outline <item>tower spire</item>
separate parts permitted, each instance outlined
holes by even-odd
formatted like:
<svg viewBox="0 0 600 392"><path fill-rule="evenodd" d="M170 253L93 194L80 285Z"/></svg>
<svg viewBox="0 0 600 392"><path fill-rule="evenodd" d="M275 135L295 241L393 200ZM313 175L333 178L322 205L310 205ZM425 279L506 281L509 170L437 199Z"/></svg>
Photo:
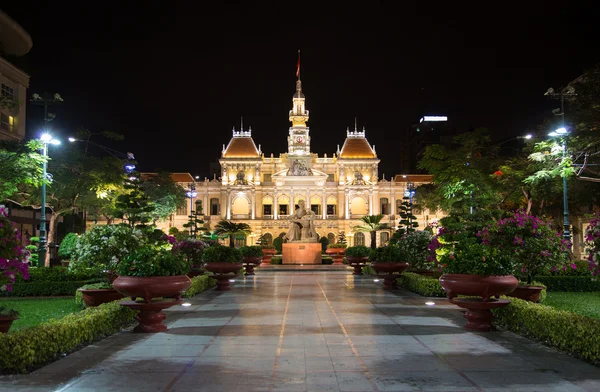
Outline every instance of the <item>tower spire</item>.
<svg viewBox="0 0 600 392"><path fill-rule="evenodd" d="M355 128L354 129L356 133L357 130L357 119L355 116Z"/></svg>
<svg viewBox="0 0 600 392"><path fill-rule="evenodd" d="M297 68L296 75L296 77L299 81L300 79L300 50L298 50Z"/></svg>
<svg viewBox="0 0 600 392"><path fill-rule="evenodd" d="M241 129L239 130L243 131L243 118L242 116L240 121L241 125Z"/></svg>

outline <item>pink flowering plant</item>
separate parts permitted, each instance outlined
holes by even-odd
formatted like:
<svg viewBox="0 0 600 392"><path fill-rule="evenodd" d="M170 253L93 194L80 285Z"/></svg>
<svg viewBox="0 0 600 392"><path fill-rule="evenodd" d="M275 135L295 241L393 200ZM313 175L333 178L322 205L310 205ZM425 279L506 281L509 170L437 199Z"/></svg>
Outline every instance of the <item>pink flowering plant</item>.
<svg viewBox="0 0 600 392"><path fill-rule="evenodd" d="M498 250L513 258L516 264L515 275L528 284L532 284L535 276L542 272L571 268L576 269L576 265L571 262L571 245L569 241L564 240L559 232L552 228L551 224L537 217L518 211L491 223L480 230L477 234L483 244Z"/></svg>
<svg viewBox="0 0 600 392"><path fill-rule="evenodd" d="M7 218L8 214L6 208L0 207L0 291L12 291L12 285L19 275L25 280L29 278L28 264L30 253L21 245L21 236L11 221Z"/></svg>
<svg viewBox="0 0 600 392"><path fill-rule="evenodd" d="M201 240L192 238L186 238L179 241L171 242L171 240L168 241L173 244L172 252L183 255L186 260L190 266L191 269L201 269L203 265L202 259L202 255L205 249L209 247L209 244Z"/></svg>
<svg viewBox="0 0 600 392"><path fill-rule="evenodd" d="M600 216L598 216L591 221L585 232L585 242L586 250L588 257L588 262L589 268L594 276L600 275Z"/></svg>

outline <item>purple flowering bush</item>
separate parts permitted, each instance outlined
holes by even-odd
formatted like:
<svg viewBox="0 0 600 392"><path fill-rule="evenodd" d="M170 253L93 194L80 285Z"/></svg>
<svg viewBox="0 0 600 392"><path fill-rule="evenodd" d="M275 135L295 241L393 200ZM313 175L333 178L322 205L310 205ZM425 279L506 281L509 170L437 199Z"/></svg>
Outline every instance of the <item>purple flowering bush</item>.
<svg viewBox="0 0 600 392"><path fill-rule="evenodd" d="M509 255L515 260L517 266L514 274L531 285L536 275L543 271L576 268L575 264L571 262L572 256L570 242L563 239L560 233L551 227L549 223L537 217L519 211L489 224L477 233L483 244L492 247Z"/></svg>
<svg viewBox="0 0 600 392"><path fill-rule="evenodd" d="M8 214L6 208L0 207L0 291L12 291L12 284L19 275L25 280L29 278L28 262L30 253L21 245L21 237L11 221L7 218Z"/></svg>
<svg viewBox="0 0 600 392"><path fill-rule="evenodd" d="M173 239L168 241L173 244L172 252L183 255L192 269L199 269L203 267L202 256L205 249L209 247L209 244L201 240L192 238L187 238L180 240L182 241L177 242L174 237L170 237Z"/></svg>
<svg viewBox="0 0 600 392"><path fill-rule="evenodd" d="M585 232L585 241L586 249L588 256L588 260L589 268L594 276L600 275L600 216L598 216L591 221Z"/></svg>

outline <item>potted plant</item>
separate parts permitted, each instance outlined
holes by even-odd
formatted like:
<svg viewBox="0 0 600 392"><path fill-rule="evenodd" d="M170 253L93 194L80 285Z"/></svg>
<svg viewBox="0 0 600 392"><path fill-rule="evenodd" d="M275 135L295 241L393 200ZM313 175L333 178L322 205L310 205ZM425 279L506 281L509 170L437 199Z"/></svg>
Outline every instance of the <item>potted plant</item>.
<svg viewBox="0 0 600 392"><path fill-rule="evenodd" d="M245 275L255 275L254 271L254 267L261 264L261 259L263 255L263 251L261 246L243 246L239 248L242 258L242 263L246 266L246 270Z"/></svg>
<svg viewBox="0 0 600 392"><path fill-rule="evenodd" d="M571 244L562 238L560 233L554 230L548 222L534 216L519 211L494 222L483 228L478 234L483 244L500 249L504 252L511 255L516 264L514 274L518 277L520 282L517 288L507 295L534 302L538 302L540 294L544 287L534 285L535 277L542 271L553 269L566 269L571 261ZM572 268L576 268L576 264L572 264Z"/></svg>
<svg viewBox="0 0 600 392"><path fill-rule="evenodd" d="M263 254L261 261L261 263L271 264L270 263L271 259L277 252L274 245L270 244L264 234L262 234L258 237L257 242L257 244L261 247Z"/></svg>
<svg viewBox="0 0 600 392"><path fill-rule="evenodd" d="M122 305L141 312L135 317L139 324L133 332L161 332L168 328L161 323L165 316L162 310L180 303L181 296L191 285L191 281L187 274L189 270L189 265L181 253L173 252L165 246L154 244L147 244L134 250L124 257L117 267L118 276L113 283L113 287L123 295L131 298L131 301L121 302ZM152 300L161 296L164 300ZM140 297L142 301L134 301Z"/></svg>
<svg viewBox="0 0 600 392"><path fill-rule="evenodd" d="M375 270L378 275L384 279L384 287L387 289L396 289L396 280L403 271L407 269L409 265L406 261L406 255L398 245L389 245L388 246L371 249L369 257L371 261L371 267Z"/></svg>
<svg viewBox="0 0 600 392"><path fill-rule="evenodd" d="M86 306L97 306L103 303L110 302L123 297L112 285L117 275L116 269L123 259L136 249L145 245L149 241L143 231L126 225L99 225L79 236L71 253L71 261L69 265L69 271L95 271L105 276L107 284L102 288L90 288L82 287L78 289L82 294Z"/></svg>
<svg viewBox="0 0 600 392"><path fill-rule="evenodd" d="M432 234L428 231L413 231L405 234L398 239L397 244L405 256L405 260L409 265L408 271L417 273L421 275L431 276L435 273L434 269L435 265L428 260L429 253L430 253L428 248L432 240Z"/></svg>
<svg viewBox="0 0 600 392"><path fill-rule="evenodd" d="M210 247L205 250L202 257L206 270L213 273L215 278L217 279L217 290L230 290L230 284L229 279L237 275L238 272L243 268L242 261L242 255L239 249L220 245L216 245Z"/></svg>
<svg viewBox="0 0 600 392"><path fill-rule="evenodd" d="M8 333L9 330L14 320L18 319L20 313L16 310L0 304L0 333Z"/></svg>
<svg viewBox="0 0 600 392"><path fill-rule="evenodd" d="M334 244L329 244L325 252L326 254L331 255L333 262L333 264L342 264L346 249L346 244L336 243Z"/></svg>
<svg viewBox="0 0 600 392"><path fill-rule="evenodd" d="M190 271L187 276L191 278L205 273L204 264L202 261L202 255L205 249L210 246L204 241L192 238L185 238L179 241L178 241L172 236L165 236L168 242L172 244L172 251L181 253L183 255L190 267Z"/></svg>
<svg viewBox="0 0 600 392"><path fill-rule="evenodd" d="M121 299L124 297L120 292L116 291L110 283L106 282L87 284L77 289L81 294L82 300L86 307L95 307L105 303Z"/></svg>
<svg viewBox="0 0 600 392"><path fill-rule="evenodd" d="M370 251L371 249L363 245L355 245L347 248L345 252L348 264L354 268L353 275L362 275L362 267L366 265L369 259Z"/></svg>

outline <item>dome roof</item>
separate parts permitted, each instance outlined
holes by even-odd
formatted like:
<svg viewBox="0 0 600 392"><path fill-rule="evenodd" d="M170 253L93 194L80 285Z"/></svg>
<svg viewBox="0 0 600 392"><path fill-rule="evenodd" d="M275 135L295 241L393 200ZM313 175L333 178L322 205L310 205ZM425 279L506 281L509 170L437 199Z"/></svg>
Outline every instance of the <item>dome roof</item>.
<svg viewBox="0 0 600 392"><path fill-rule="evenodd" d="M16 22L5 13L0 10L0 52L9 55L22 56L29 52L33 44L30 35Z"/></svg>
<svg viewBox="0 0 600 392"><path fill-rule="evenodd" d="M347 137L338 157L341 158L359 159L362 158L375 158L377 157L375 153L369 144L365 137L361 137Z"/></svg>
<svg viewBox="0 0 600 392"><path fill-rule="evenodd" d="M252 138L253 137L233 137L224 151L222 157L225 158L260 158L259 152Z"/></svg>

